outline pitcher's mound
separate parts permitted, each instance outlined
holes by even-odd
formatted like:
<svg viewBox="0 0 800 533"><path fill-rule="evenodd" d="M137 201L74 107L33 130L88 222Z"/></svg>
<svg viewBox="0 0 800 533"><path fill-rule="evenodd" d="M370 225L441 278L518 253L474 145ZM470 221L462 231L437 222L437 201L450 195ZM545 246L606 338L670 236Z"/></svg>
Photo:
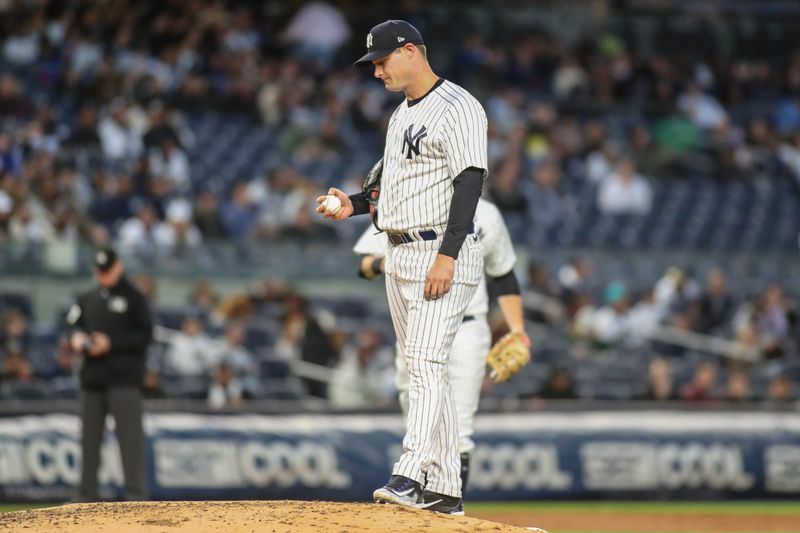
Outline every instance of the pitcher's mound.
<svg viewBox="0 0 800 533"><path fill-rule="evenodd" d="M245 501L213 502L148 502L73 504L56 507L7 513L0 515L0 531L27 533L84 533L97 532L120 533L147 532L182 533L187 532L262 533L346 532L351 533L374 532L460 532L525 533L526 529L473 518L450 516L392 505L357 503L338 503L319 501Z"/></svg>

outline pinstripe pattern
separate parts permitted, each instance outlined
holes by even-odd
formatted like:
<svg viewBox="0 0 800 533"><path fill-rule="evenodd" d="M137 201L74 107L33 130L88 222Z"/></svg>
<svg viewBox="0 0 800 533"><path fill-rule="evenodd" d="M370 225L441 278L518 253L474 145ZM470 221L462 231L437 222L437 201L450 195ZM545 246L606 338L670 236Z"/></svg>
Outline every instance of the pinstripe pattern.
<svg viewBox="0 0 800 533"><path fill-rule="evenodd" d="M464 89L446 80L434 86L426 96L413 102L404 99L392 115L387 132L380 197L378 203L378 223L384 230L414 234L425 229L435 229L439 238L431 241L417 241L389 247L386 256L386 287L394 327L407 363L409 378L409 409L403 454L393 468L393 473L414 479L430 491L456 497L461 497L460 464L456 410L448 375L448 362L453 340L483 273L483 257L481 244L476 235L467 236L459 253L450 292L437 300L426 301L423 296L425 280L438 252L447 223L454 189L453 179L468 167L487 169L487 120L482 106Z"/></svg>
<svg viewBox="0 0 800 533"><path fill-rule="evenodd" d="M461 324L454 339L448 366L448 375L454 398L457 415L460 453L467 453L475 448L472 440L474 419L479 403L481 385L485 371L485 358L490 348L491 336L486 317L488 310L488 295L484 276L481 276L474 296L465 312L476 319ZM481 199L478 204L475 219L476 231L480 235L483 248L484 270L487 276L496 277L506 274L512 269L516 261L516 257L507 228L497 207L488 201ZM388 240L385 233L380 233L371 223L354 246L353 253L383 257L387 255ZM403 413L407 418L409 409L409 375L402 346L399 341L396 345L396 384Z"/></svg>
<svg viewBox="0 0 800 533"><path fill-rule="evenodd" d="M405 100L397 107L390 120L385 146L381 196L378 203L379 223L382 228L391 231L406 231L417 228L445 228L448 220L450 203L453 191L453 179L465 169L472 166L487 170L487 120L482 105L464 89L450 81L445 81L428 95L411 106ZM419 154L409 158L406 137L410 127L412 132L418 132L425 126L427 134L419 140Z"/></svg>
<svg viewBox="0 0 800 533"><path fill-rule="evenodd" d="M462 321L467 305L474 295L483 267L481 242L468 236L461 250L453 279L470 280L454 282L449 293L437 300L427 301L423 299L424 277L437 252L440 241L418 241L388 248L386 285L389 304L398 344L402 346L409 374L407 432L403 443L404 452L392 472L416 480L432 491L452 496L461 496L457 414L449 379L448 360L455 335ZM424 271L423 276L415 275L410 279L394 273L408 274L416 271Z"/></svg>
<svg viewBox="0 0 800 533"><path fill-rule="evenodd" d="M476 315L475 319L461 324L454 339L448 365L448 378L453 394L457 416L459 453L470 453L475 447L472 437L474 433L474 418L479 405L480 391L485 371L485 360L491 344L491 332L485 315ZM399 341L395 347L396 351L395 356L396 375L395 382L404 416L408 418L409 406L409 375L405 355Z"/></svg>

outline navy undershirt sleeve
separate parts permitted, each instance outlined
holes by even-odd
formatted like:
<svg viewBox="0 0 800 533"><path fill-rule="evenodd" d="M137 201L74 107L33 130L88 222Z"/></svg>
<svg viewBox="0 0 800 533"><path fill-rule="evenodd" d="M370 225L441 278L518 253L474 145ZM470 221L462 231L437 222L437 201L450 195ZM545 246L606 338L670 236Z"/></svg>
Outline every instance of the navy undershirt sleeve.
<svg viewBox="0 0 800 533"><path fill-rule="evenodd" d="M473 222L477 205L481 195L485 171L475 167L469 167L461 172L454 180L454 191L450 208L448 222L439 253L456 259L466 236L473 227Z"/></svg>
<svg viewBox="0 0 800 533"><path fill-rule="evenodd" d="M351 200L354 210L351 216L363 215L369 213L369 207L370 205L368 200L363 192L361 192L349 196L350 201Z"/></svg>

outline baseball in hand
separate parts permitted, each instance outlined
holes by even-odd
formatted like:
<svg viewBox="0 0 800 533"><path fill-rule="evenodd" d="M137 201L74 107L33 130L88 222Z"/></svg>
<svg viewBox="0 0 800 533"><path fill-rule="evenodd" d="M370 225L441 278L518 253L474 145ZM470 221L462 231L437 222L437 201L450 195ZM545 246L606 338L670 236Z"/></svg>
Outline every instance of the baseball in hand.
<svg viewBox="0 0 800 533"><path fill-rule="evenodd" d="M334 195L327 195L325 200L323 204L324 205L325 213L329 216L336 216L340 212L342 208L342 204L338 197Z"/></svg>

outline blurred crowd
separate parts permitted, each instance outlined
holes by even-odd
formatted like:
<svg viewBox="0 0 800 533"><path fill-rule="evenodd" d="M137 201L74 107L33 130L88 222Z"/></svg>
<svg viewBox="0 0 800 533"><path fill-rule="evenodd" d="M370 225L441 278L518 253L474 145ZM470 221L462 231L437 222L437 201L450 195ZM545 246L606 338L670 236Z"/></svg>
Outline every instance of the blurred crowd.
<svg viewBox="0 0 800 533"><path fill-rule="evenodd" d="M751 294L729 285L728 275L723 267L711 268L701 280L688 270L670 266L652 285L619 280L607 281L597 277L589 257L577 257L552 272L544 265L533 263L529 266L526 290L526 319L551 325L570 339L562 361L551 361L554 371L543 389L531 396L556 398L562 395L578 398L578 393L573 387L567 360L575 362L597 360L610 353L614 363L631 368L649 364L649 375L630 375L629 379L639 383L646 378L649 386L636 397L641 399L698 401L713 400L745 401L754 399L789 400L800 393L800 304L795 293L788 293L781 283L764 282L762 291ZM750 390L750 376L766 374L770 380L763 391ZM673 365L690 372L684 383L678 383L673 374ZM558 382L553 391L550 381Z"/></svg>
<svg viewBox="0 0 800 533"><path fill-rule="evenodd" d="M138 274L131 280L145 295L154 313L157 330L147 357L145 391L146 397L204 400L213 408L236 406L250 400L269 399L276 400L329 399L332 406L344 409L388 405L394 400L394 355L388 317L379 317L373 326L361 319L348 321L335 311L341 302L312 301L283 282L274 280L259 281L226 295L221 294L212 282L201 278L193 284L183 305L173 309L159 304L157 284L152 275ZM82 356L72 350L67 340L66 324L37 325L29 306L25 312L11 303L0 302L0 361L0 397L27 399L73 398L77 393L77 378ZM368 314L368 302L346 302L347 314L355 312L362 318Z"/></svg>
<svg viewBox="0 0 800 533"><path fill-rule="evenodd" d="M378 154L387 117L398 100L349 63L360 48L367 18L405 17L428 32L436 69L479 95L489 115L490 178L486 193L501 207L516 238L533 240L570 217L577 204L570 183L593 186L597 208L605 214L645 215L653 204L653 179L767 180L800 178L800 53L747 56L680 53L675 59L659 47L635 54L631 39L611 32L606 2L594 2L595 13L585 32L556 32L556 23L569 26L570 18L505 32L488 5L479 5L487 19L483 30L448 34L422 15L419 1L361 10L349 3L303 2L264 6L243 2L185 0L155 1L4 2L0 7L0 238L15 243L110 242L140 253L200 253L205 242L226 240L240 243L276 239L336 238L336 230L309 216L319 189L334 184L353 189ZM210 112L242 114L271 135L269 164L239 167L225 165L210 177L198 170L207 146L198 146L189 118ZM570 15L544 4L540 15Z"/></svg>
<svg viewBox="0 0 800 533"><path fill-rule="evenodd" d="M800 304L778 284L766 284L762 292L748 295L730 289L724 268L712 268L703 279L673 266L651 285L598 279L591 259L581 256L555 268L531 262L524 290L526 320L548 326L530 331L534 342L532 366L513 380L513 390L496 389L487 381L484 394L500 397L589 400L604 396L595 389L606 385L607 375L592 370L597 364L622 372L620 398L645 400L726 401L791 401L800 397ZM394 405L395 397L393 328L385 309L362 297L308 298L280 280L262 280L225 295L210 280L195 280L179 308L160 304L155 279L141 273L132 278L148 299L159 327L147 361L146 392L149 397L205 400L213 408L237 406L252 400L318 400L344 410ZM54 328L38 326L22 298L13 301L7 293L0 302L2 310L0 396L22 398L67 398L75 396L79 356L69 349L63 323ZM703 346L687 342L681 335L710 335ZM495 339L504 333L502 322L491 319ZM664 327L673 332L666 338L657 334Z"/></svg>

